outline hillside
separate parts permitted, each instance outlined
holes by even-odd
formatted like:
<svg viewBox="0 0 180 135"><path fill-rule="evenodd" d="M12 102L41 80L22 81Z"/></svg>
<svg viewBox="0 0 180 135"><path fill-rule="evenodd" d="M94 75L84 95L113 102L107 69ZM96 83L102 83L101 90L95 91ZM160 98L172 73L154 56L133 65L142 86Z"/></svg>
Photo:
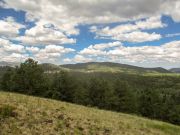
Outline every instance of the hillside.
<svg viewBox="0 0 180 135"><path fill-rule="evenodd" d="M170 69L170 71L176 73L180 73L180 68L174 68Z"/></svg>
<svg viewBox="0 0 180 135"><path fill-rule="evenodd" d="M141 74L148 73L169 73L176 72L176 70L167 70L163 68L159 67L153 68L147 68L139 67L131 65L117 63L107 62L90 62L86 63L82 63L72 64L57 65L49 63L45 63L41 64L40 65L45 72L56 72L62 70L72 71L85 72L109 72L126 73L131 73L136 74L143 73ZM14 63L12 63L0 62L0 66L8 66L12 67L16 64Z"/></svg>
<svg viewBox="0 0 180 135"><path fill-rule="evenodd" d="M71 135L69 134L78 135L180 135L180 127L166 123L147 119L131 115L124 114L90 108L86 107L53 100L46 99L10 93L0 92L0 134L3 135L50 135L56 135L60 134Z"/></svg>
<svg viewBox="0 0 180 135"><path fill-rule="evenodd" d="M89 62L87 63L83 63L71 64L61 65L61 67L69 69L78 71L99 72L117 72L134 73L169 73L171 72L165 69L160 67L154 68L146 68L140 67L124 64L117 63L105 62Z"/></svg>
<svg viewBox="0 0 180 135"><path fill-rule="evenodd" d="M14 62L10 62L0 61L0 66L7 66L14 67L20 64L21 63Z"/></svg>

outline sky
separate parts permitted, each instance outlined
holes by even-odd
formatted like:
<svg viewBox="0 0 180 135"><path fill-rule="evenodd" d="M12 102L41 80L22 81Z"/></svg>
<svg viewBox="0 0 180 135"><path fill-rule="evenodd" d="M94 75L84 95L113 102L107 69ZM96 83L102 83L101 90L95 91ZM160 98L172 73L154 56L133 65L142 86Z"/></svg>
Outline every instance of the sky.
<svg viewBox="0 0 180 135"><path fill-rule="evenodd" d="M70 63L98 62L111 62L135 65L145 67L163 67L165 68L180 67L180 0L97 0L0 0L0 61L13 62L21 62L30 57L42 63L67 64Z"/></svg>

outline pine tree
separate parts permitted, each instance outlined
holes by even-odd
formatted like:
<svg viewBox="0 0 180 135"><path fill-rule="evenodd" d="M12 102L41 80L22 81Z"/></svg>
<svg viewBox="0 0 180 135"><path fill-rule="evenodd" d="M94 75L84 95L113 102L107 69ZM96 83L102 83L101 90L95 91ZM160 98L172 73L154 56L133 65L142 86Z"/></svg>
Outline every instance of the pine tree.
<svg viewBox="0 0 180 135"><path fill-rule="evenodd" d="M53 98L62 100L64 101L73 102L74 90L76 88L75 84L75 80L74 82L73 80L69 75L67 72L63 71L62 71L58 74L56 74L53 85Z"/></svg>
<svg viewBox="0 0 180 135"><path fill-rule="evenodd" d="M119 111L132 113L136 112L137 108L137 103L135 95L133 91L131 91L131 87L129 86L127 82L119 80L116 80L115 85L114 83L114 88L117 96L118 98L117 110Z"/></svg>

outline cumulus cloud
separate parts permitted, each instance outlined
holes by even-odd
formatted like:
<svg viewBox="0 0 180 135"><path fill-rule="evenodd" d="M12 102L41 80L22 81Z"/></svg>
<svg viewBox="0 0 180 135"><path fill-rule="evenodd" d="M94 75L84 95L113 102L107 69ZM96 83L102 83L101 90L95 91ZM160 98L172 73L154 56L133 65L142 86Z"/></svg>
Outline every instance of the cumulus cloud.
<svg viewBox="0 0 180 135"><path fill-rule="evenodd" d="M58 62L60 57L65 54L72 52L76 51L75 50L70 48L65 48L61 46L53 45L47 45L49 46L45 46L45 48L40 49L39 52L34 54L33 56L38 60L42 62L47 62L47 61L51 62L55 63L53 62Z"/></svg>
<svg viewBox="0 0 180 135"><path fill-rule="evenodd" d="M21 10L26 12L26 21L35 21L37 25L26 31L25 36L18 37L17 40L21 41L27 44L58 44L75 43L76 40L68 37L71 35L78 35L79 33L77 26L81 24L106 23L128 21L136 20L144 18L149 18L144 21L138 21L134 24L128 24L119 26L112 29L107 27L98 32L102 38L113 37L113 39L120 40L124 39L131 42L140 42L157 40L161 38L161 36L155 33L139 32L141 30L145 30L149 29L160 28L165 25L161 23L160 18L161 15L167 15L171 16L176 21L180 20L180 11L179 9L180 1L176 0L138 0L129 0L131 1L117 0L110 1L108 0L81 0L77 1L71 0L62 1L54 0L51 1L47 0L34 0L30 1L26 0L19 0L15 1L9 0L4 0L4 3L0 5L6 8L12 8L16 10ZM52 24L56 29L42 27L48 24ZM141 34L142 38L132 40L137 34ZM135 33L128 33L133 31ZM108 37L102 37L106 35ZM127 38L130 37L130 39ZM147 40L144 39L147 38Z"/></svg>
<svg viewBox="0 0 180 135"><path fill-rule="evenodd" d="M41 50L37 47L26 47L26 50L34 54L39 52Z"/></svg>
<svg viewBox="0 0 180 135"><path fill-rule="evenodd" d="M19 32L20 29L25 28L25 26L19 23L17 23L13 17L8 17L2 20L0 20L0 36L8 37L10 38L18 36Z"/></svg>
<svg viewBox="0 0 180 135"><path fill-rule="evenodd" d="M27 55L23 54L16 53L12 53L12 54L5 56L3 56L1 60L3 61L14 62L15 62L19 63L24 61L29 57Z"/></svg>
<svg viewBox="0 0 180 135"><path fill-rule="evenodd" d="M24 46L16 44L13 43L6 39L0 38L0 55L1 61L17 62L21 62L21 60L25 60L26 57L27 59L27 55L25 54L25 50Z"/></svg>
<svg viewBox="0 0 180 135"><path fill-rule="evenodd" d="M64 48L63 46L53 45L48 45L43 48L36 47L32 46L25 47L25 46L19 44L15 44L10 41L6 39L0 38L0 56L2 61L9 61L20 62L28 58L29 57L31 57L41 62L59 62L59 58L65 54L72 52L76 51L75 50L70 48Z"/></svg>
<svg viewBox="0 0 180 135"><path fill-rule="evenodd" d="M25 35L24 36L20 36L15 39L19 41L20 41L25 44L34 45L40 45L57 44L71 44L76 42L76 40L72 38L68 38L63 32L53 27L53 25L47 24L44 22L37 22L35 27L33 27L25 31Z"/></svg>
<svg viewBox="0 0 180 135"><path fill-rule="evenodd" d="M0 49L4 51L5 52L14 53L12 52L19 53L23 53L25 50L24 46L15 44L6 39L0 38Z"/></svg>
<svg viewBox="0 0 180 135"><path fill-rule="evenodd" d="M180 13L179 9L180 1L178 0L130 0L126 1L122 0L78 0L79 1L71 0L62 1L56 0L30 0L32 1L24 0L18 0L14 1L10 0L4 0L5 4L3 4L3 8L12 8L16 10L21 10L26 12L26 19L29 21L35 21L40 20L49 23L53 24L63 31L69 35L74 34L78 34L78 29L75 27L81 24L104 23L120 22L124 21L135 20L152 16L161 15L168 15L172 17L176 21L180 21Z"/></svg>
<svg viewBox="0 0 180 135"><path fill-rule="evenodd" d="M166 24L163 24L161 21L161 16L157 16L155 17L151 17L144 20L136 21L133 25L132 23L122 24L117 26L113 28L108 27L100 28L95 27L97 26L92 26L90 29L91 32L95 32L98 39L99 38L112 39L121 41L136 42L144 42L149 41L158 40L162 37L161 36L160 34L152 33L148 33L141 30L147 30L151 29L162 28L166 26Z"/></svg>
<svg viewBox="0 0 180 135"><path fill-rule="evenodd" d="M172 18L175 22L179 22L180 20L180 1L178 0L166 0L166 1L162 3L161 8L161 13L167 15L171 16Z"/></svg>
<svg viewBox="0 0 180 135"><path fill-rule="evenodd" d="M99 49L97 50L103 50L109 48L116 47L122 45L122 43L117 41L118 42L112 42L104 44L102 43L93 45L89 45L91 46L87 48Z"/></svg>
<svg viewBox="0 0 180 135"><path fill-rule="evenodd" d="M31 0L33 1L23 0L13 1L9 0L5 0L6 5L5 8L12 8L16 10L26 11L26 20L29 21L39 21L44 22L47 24L52 24L56 26L60 30L65 32L65 34L70 35L76 35L79 33L78 29L74 28L78 25L79 22L79 19L75 17L71 16L67 13L72 11L68 11L67 7L63 6L63 1L61 1L62 3L60 4L53 0L53 1L46 0L40 1L42 0Z"/></svg>
<svg viewBox="0 0 180 135"><path fill-rule="evenodd" d="M10 44L12 45L5 46L3 47L4 51L9 52L22 53L24 52L24 46L20 45L16 45Z"/></svg>
<svg viewBox="0 0 180 135"><path fill-rule="evenodd" d="M93 59L91 58L86 57L82 55L76 54L78 55L73 56L75 57L71 59L70 58L66 58L62 61L69 63L73 63L71 62L76 63L84 63L93 61Z"/></svg>
<svg viewBox="0 0 180 135"><path fill-rule="evenodd" d="M108 50L94 49L90 50L89 48L94 48L91 46L80 51L79 54L83 56L84 58L88 59L90 58L94 60L94 61L98 61L98 57L101 61L106 61L119 62L135 64L140 63L160 63L165 62L163 63L168 63L172 64L173 63L178 64L178 61L180 61L180 41L174 41L167 43L160 46L140 46L128 47L121 44L117 47L112 48ZM100 51L101 51L101 53L97 52ZM111 43L107 43L107 45L109 44ZM84 51L89 50L86 52Z"/></svg>
<svg viewBox="0 0 180 135"><path fill-rule="evenodd" d="M64 0L66 1L60 0L16 0L17 1L9 0L4 0L0 2L0 7L5 8L11 8L17 11L25 11L26 22L32 22L36 25L31 28L27 28L23 25L17 22L11 16L0 21L0 32L1 38L12 39L21 42L20 44L15 44L9 41L10 40L0 41L0 56L8 60L12 57L14 58L23 57L25 58L30 52L35 59L37 57L40 61L55 60L59 58L64 54L74 52L74 50L69 48L59 47L60 45L77 43L75 38L80 32L79 27L78 26L86 24L94 25L90 30L96 34L97 38L104 38L119 41L119 42L92 45L80 51L73 59L68 58L63 61L92 61L94 56L96 59L117 61L122 58L125 61L142 61L147 60L177 62L179 55L177 51L180 43L176 41L159 46L127 47L119 43L124 41L133 42L142 42L158 40L162 38L160 34L147 31L150 30L163 28L167 25L162 23L161 18L162 15L169 15L174 21L179 22L180 20L180 0L130 0L126 1L122 0ZM99 27L95 24L113 23L117 21L120 25L113 27ZM19 34L19 30L25 27L25 34ZM29 45L29 47L24 47L21 45ZM176 36L174 35L167 35L167 37ZM42 48L38 45L46 45Z"/></svg>
<svg viewBox="0 0 180 135"><path fill-rule="evenodd" d="M151 41L158 40L162 37L161 36L160 34L152 33L150 34L146 32L136 31L134 31L134 32L122 34L116 35L112 37L112 39L117 40L123 41L134 42L142 42Z"/></svg>
<svg viewBox="0 0 180 135"><path fill-rule="evenodd" d="M104 50L107 49L115 47L123 45L121 44L123 43L116 41L118 42L103 43L99 44L91 45L87 48L85 48L79 52L79 54L86 55L92 55L94 56L103 55L101 56L106 55L107 52Z"/></svg>

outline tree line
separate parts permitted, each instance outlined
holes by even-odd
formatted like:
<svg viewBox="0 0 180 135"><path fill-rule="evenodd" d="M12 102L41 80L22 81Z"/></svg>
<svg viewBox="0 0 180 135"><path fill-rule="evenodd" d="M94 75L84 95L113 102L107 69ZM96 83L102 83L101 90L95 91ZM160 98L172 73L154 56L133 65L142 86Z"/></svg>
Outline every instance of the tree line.
<svg viewBox="0 0 180 135"><path fill-rule="evenodd" d="M57 73L45 73L42 68L38 63L32 59L28 59L18 67L14 68L9 68L6 72L1 79L1 90L15 92L31 95L39 96L74 103L83 105L88 106L97 107L101 109L105 109L119 112L123 112L143 116L150 118L169 122L175 124L180 125L180 77L176 76L148 76L112 73L91 73L73 72L69 72L62 70Z"/></svg>

